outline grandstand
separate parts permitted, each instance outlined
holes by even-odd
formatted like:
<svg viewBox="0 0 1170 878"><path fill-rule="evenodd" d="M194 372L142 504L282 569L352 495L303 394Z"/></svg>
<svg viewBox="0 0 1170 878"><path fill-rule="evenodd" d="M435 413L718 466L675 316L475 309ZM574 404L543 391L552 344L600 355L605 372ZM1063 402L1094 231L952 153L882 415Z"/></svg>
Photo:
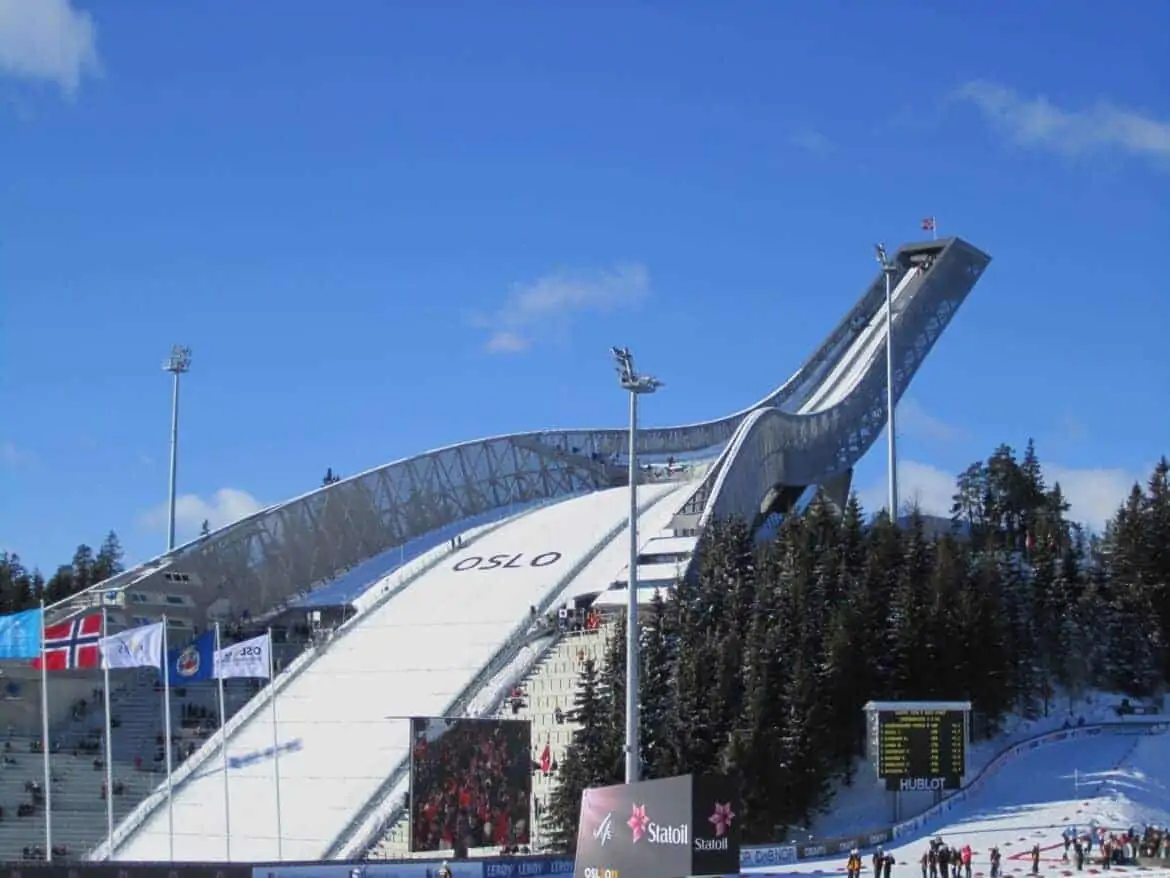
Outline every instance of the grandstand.
<svg viewBox="0 0 1170 878"><path fill-rule="evenodd" d="M624 429L524 433L464 443L383 466L250 516L50 608L50 623L105 605L113 626L141 625L166 614L176 644L221 621L238 637L271 625L282 645L280 673L269 687L233 681L227 721L221 725L210 684L197 684L173 693L176 767L170 801L160 771L161 698L151 677L116 671L113 695L117 827L107 839L100 760L101 680L80 671L51 677L54 844L70 856L133 861L162 860L192 861L229 859L240 862L398 855L403 849L408 716L512 715L508 694L518 687L526 694L515 715L532 720L534 746L561 754L573 727L555 716L569 704L580 656L599 652L606 628L573 633L549 621L562 607L583 610L625 604L628 491ZM792 378L754 406L715 421L639 431L639 602L688 573L701 530L711 519L735 514L755 523L790 509L812 485L843 502L854 465L879 435L886 413L884 277L879 273L846 316ZM901 394L990 260L961 238L904 245L893 258L894 400ZM13 668L5 709L13 764L1 785L0 853L18 860L44 841L43 800L36 795L40 758L28 749L39 736L39 680ZM547 799L549 779L541 771L534 788L537 801ZM231 821L225 818L224 742Z"/></svg>

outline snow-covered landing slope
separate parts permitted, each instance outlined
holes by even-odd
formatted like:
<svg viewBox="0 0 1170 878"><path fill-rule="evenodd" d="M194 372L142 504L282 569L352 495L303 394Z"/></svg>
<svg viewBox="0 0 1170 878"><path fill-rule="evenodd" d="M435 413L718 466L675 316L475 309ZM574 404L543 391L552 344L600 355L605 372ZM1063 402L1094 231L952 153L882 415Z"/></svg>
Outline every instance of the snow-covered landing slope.
<svg viewBox="0 0 1170 878"><path fill-rule="evenodd" d="M229 738L229 770L231 857L234 861L318 860L409 752L409 717L441 714L489 662L515 630L530 624L530 609L564 587L571 572L588 561L628 515L628 491L621 487L569 499L512 520L456 552L364 617L277 694L277 724L267 709L254 715ZM223 764L215 758L173 793L175 862L211 862L227 860ZM165 861L170 855L169 810L164 806L154 811L116 851L119 861ZM647 501L669 493L678 487L668 484L643 488ZM279 799L276 770L274 751L279 754Z"/></svg>
<svg viewBox="0 0 1170 878"><path fill-rule="evenodd" d="M1105 732L1098 736L1041 747L1007 765L950 812L923 826L917 834L895 842L891 848L898 865L894 874L919 875L919 860L929 838L938 835L955 846L970 844L974 850L974 873L989 875L988 852L992 846L1000 847L1006 877L1031 871L1027 853L1035 843L1042 847L1041 875L1062 878L1071 872L1061 858L1061 835L1069 825L1083 830L1094 824L1119 829L1170 824L1170 735L1121 734ZM830 859L810 860L792 866L745 869L745 873L777 875L845 875L845 853ZM1149 871L1150 878L1170 876L1169 869Z"/></svg>

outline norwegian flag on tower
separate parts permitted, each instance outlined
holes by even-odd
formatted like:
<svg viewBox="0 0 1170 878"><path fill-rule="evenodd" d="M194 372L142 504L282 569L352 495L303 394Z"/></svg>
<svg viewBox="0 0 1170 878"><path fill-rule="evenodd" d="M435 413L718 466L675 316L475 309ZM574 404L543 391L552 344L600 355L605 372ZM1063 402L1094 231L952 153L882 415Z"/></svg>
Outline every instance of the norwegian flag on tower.
<svg viewBox="0 0 1170 878"><path fill-rule="evenodd" d="M921 222L921 228L926 231L935 231L936 227L936 219L932 216L924 218Z"/></svg>
<svg viewBox="0 0 1170 878"><path fill-rule="evenodd" d="M77 669L94 669L102 667L98 643L102 636L102 619L100 614L88 614L68 621L45 627L43 636L44 664L46 671L57 671ZM38 657L32 660L32 666L40 670L42 659Z"/></svg>

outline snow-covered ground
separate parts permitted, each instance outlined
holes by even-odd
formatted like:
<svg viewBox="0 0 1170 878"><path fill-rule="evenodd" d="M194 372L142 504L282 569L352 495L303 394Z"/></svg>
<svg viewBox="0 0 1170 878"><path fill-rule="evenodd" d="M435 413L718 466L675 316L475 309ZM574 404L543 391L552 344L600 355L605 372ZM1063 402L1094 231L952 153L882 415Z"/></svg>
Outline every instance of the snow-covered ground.
<svg viewBox="0 0 1170 878"><path fill-rule="evenodd" d="M1119 830L1170 825L1170 734L1124 734L1105 732L1097 736L1042 746L1015 759L983 782L968 798L946 813L891 845L897 864L894 875L920 875L918 863L929 838L937 835L955 846L971 845L975 852L974 871L981 878L989 872L988 852L993 845L1001 848L1005 877L1029 874L1028 852L1037 843L1042 848L1041 875L1051 878L1066 878L1076 873L1062 859L1061 834L1071 825L1082 832L1093 824ZM744 869L747 874L844 876L845 853L829 859L810 860L794 865ZM1170 860L1166 869L1141 870L1151 878L1170 878ZM1086 866L1086 874L1099 874L1096 864Z"/></svg>
<svg viewBox="0 0 1170 878"><path fill-rule="evenodd" d="M811 838L822 839L852 835L860 831L888 826L896 821L891 809L891 800L882 783L878 781L872 761L860 764L852 787L839 786L828 813L815 816L807 829L794 828L790 834L792 841L801 842ZM1086 723L1117 722L1115 708L1121 696L1092 692L1083 699L1071 703L1065 698L1060 698L1049 716L1031 720L1010 715L1004 722L1002 733L993 739L969 745L967 749L968 778L973 779L999 753L1015 743L1058 729L1067 721L1074 724L1082 717ZM902 820L925 811L933 802L933 793L902 794Z"/></svg>

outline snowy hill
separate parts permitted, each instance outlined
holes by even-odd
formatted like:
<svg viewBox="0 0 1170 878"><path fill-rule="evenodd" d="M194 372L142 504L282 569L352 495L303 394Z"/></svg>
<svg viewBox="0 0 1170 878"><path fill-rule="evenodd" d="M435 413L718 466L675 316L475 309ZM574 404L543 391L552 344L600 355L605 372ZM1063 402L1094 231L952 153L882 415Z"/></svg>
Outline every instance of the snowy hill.
<svg viewBox="0 0 1170 878"><path fill-rule="evenodd" d="M854 834L859 831L888 826L893 820L890 799L883 786L878 782L872 762L859 761L853 785L837 787L830 811L815 817L805 831L794 828L790 838L795 841L835 838ZM976 777L990 761L1010 745L1059 729L1065 724L1112 722L1118 721L1116 707L1122 696L1091 692L1086 699L1073 703L1068 711L1055 711L1049 716L1031 720L1015 716L1005 717L1002 734L993 739L980 741L967 747L967 764L970 777ZM909 818L927 809L933 801L932 793L903 793L902 814ZM1068 707L1068 702L1061 697L1060 704Z"/></svg>
<svg viewBox="0 0 1170 878"><path fill-rule="evenodd" d="M918 862L929 838L938 835L954 846L972 845L975 875L989 874L988 853L992 845L1001 848L1005 875L1029 873L1028 852L1035 843L1042 848L1041 875L1064 878L1075 873L1062 859L1061 834L1071 826L1082 832L1095 825L1117 830L1170 825L1170 737L1163 727L1157 735L1135 726L1031 748L992 774L945 814L923 823L891 845L898 865L896 875L918 874ZM744 869L747 874L844 876L844 853L831 859L810 860L789 866ZM1166 869L1145 870L1152 878L1170 876L1170 859ZM1098 866L1086 866L1086 874L1096 874Z"/></svg>

